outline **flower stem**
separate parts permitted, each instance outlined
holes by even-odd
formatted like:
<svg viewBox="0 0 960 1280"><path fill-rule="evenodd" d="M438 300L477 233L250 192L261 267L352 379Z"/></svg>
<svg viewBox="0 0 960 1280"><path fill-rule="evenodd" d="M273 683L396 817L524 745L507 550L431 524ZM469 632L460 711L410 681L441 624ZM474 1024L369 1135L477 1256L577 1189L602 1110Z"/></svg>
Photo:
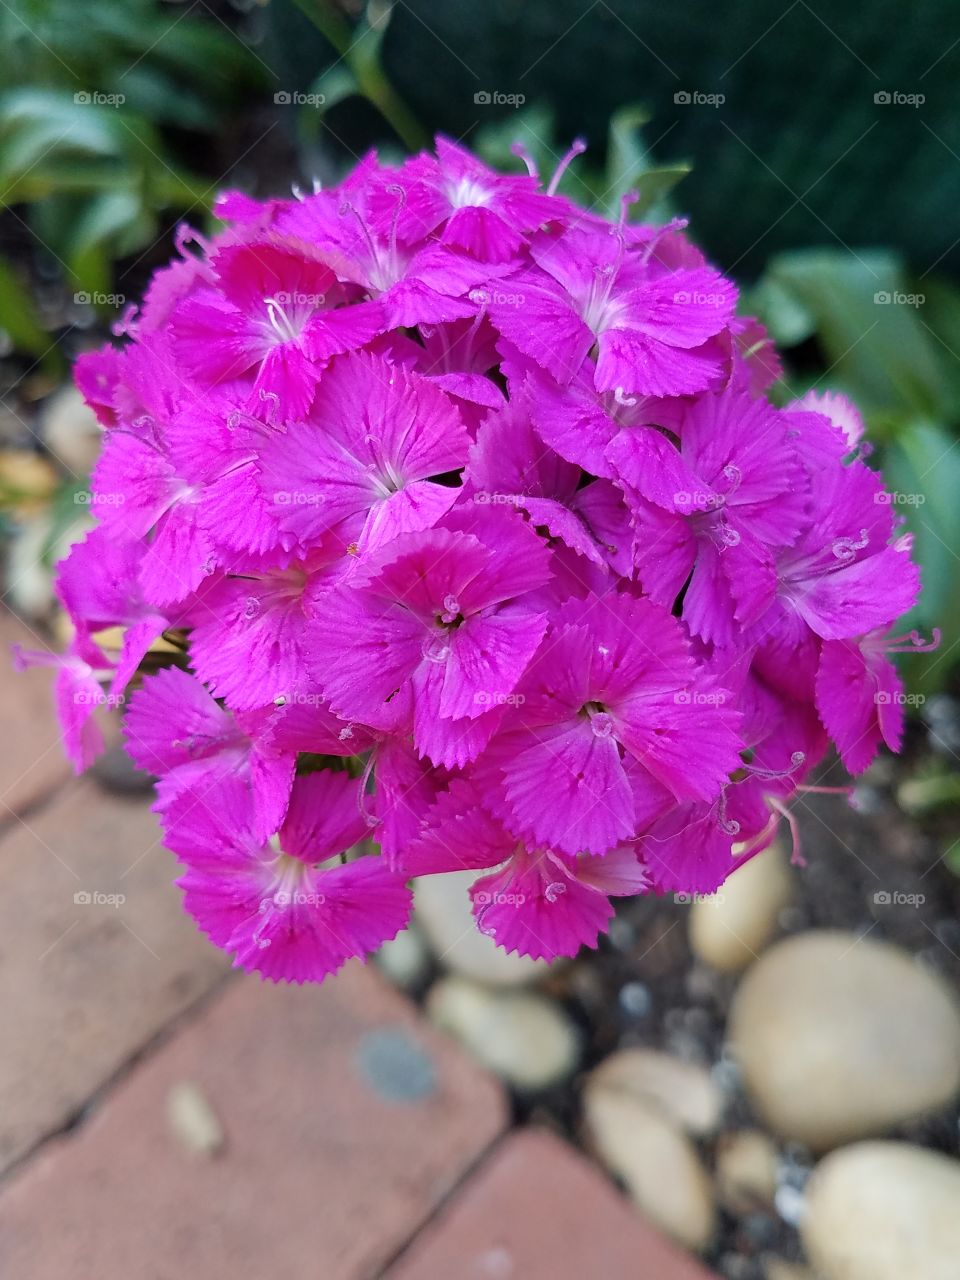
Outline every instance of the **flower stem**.
<svg viewBox="0 0 960 1280"><path fill-rule="evenodd" d="M362 34L356 37L350 25L328 0L295 0L297 6L329 42L354 75L360 93L375 106L410 150L417 151L429 145L429 136L390 82L382 68L379 58L365 56L362 46L367 36L376 28L367 24Z"/></svg>

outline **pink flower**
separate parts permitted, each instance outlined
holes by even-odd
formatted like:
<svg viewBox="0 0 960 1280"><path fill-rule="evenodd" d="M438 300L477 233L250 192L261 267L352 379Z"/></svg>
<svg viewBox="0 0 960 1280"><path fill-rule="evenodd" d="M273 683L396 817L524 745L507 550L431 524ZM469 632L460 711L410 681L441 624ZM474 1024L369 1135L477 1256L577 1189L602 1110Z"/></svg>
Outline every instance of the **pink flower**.
<svg viewBox="0 0 960 1280"><path fill-rule="evenodd" d="M699 670L679 625L664 609L624 594L567 603L518 689L517 705L492 748L492 758L503 779L492 793L507 823L530 840L573 854L583 850L598 854L637 836L650 816L651 782L657 811L665 788L670 801L712 800L739 764L738 714L728 705L729 695Z"/></svg>
<svg viewBox="0 0 960 1280"><path fill-rule="evenodd" d="M259 712L237 718L218 705L201 683L182 669L172 667L146 679L142 688L132 696L125 719L126 746L136 766L159 777L157 811L165 816L179 796L186 795L194 802L216 809L221 791L239 781L249 794L252 807L247 822L263 839L276 832L286 812L294 770L294 756L274 750L272 717Z"/></svg>
<svg viewBox="0 0 960 1280"><path fill-rule="evenodd" d="M599 349L594 379L597 390L657 396L703 391L720 374L720 360L704 348L708 339L721 332L733 311L737 295L733 286L708 267L664 269L646 252L627 249L622 235L574 226L556 236L540 233L530 243L533 263L491 292L490 317L502 334L562 383L571 381L595 343Z"/></svg>
<svg viewBox="0 0 960 1280"><path fill-rule="evenodd" d="M593 947L613 916L610 896L631 896L648 888L650 878L636 850L623 846L599 858L586 855L570 857L550 848L526 846L484 809L474 788L455 781L425 816L422 834L409 845L399 861L408 875L434 874L452 870L497 868L492 873L476 878L469 891L478 927L508 952L548 959L574 955L582 945Z"/></svg>
<svg viewBox="0 0 960 1280"><path fill-rule="evenodd" d="M406 926L411 907L411 893L380 856L366 856L344 864L324 865L369 833L359 807L359 786L345 774L321 773L297 778L276 847L257 836L249 793L237 784L220 789L216 811L185 796L167 831L167 842L188 868L177 882L184 892L184 907L216 944L234 955L234 965L275 981L320 981L353 957L362 959Z"/></svg>
<svg viewBox="0 0 960 1280"><path fill-rule="evenodd" d="M98 524L59 566L57 590L74 632L67 654L17 654L16 663L52 666L65 750L79 772L104 748L94 710L126 703L126 744L137 765L153 774L166 843L182 862L185 909L236 964L275 981L317 981L396 935L410 917L408 878L470 869L476 926L509 952L549 959L597 945L620 896L708 893L767 843L832 741L850 771L865 769L881 742L900 746L906 696L890 656L921 641L891 633L920 586L909 540L867 456L860 413L843 396L814 390L781 410L767 396L781 369L768 334L754 318L735 315L736 290L685 236L685 224L630 225L628 195L616 224L555 194L577 140L544 190L532 160L518 147L528 173L499 174L443 137L435 149L391 169L370 152L340 184L305 196L259 202L232 191L216 204L226 227L209 240L182 227L175 255L117 327L124 344L81 357L76 380L105 430L89 507ZM124 638L108 652L101 633L116 627Z"/></svg>
<svg viewBox="0 0 960 1280"><path fill-rule="evenodd" d="M348 582L317 599L312 644L317 677L336 714L382 728L410 728L419 754L444 767L458 767L475 758L487 744L504 706L541 641L547 623L543 614L524 608L519 598L547 581L549 574L547 549L515 513L498 508L468 506L450 513L443 528L397 536L386 550L359 566Z"/></svg>
<svg viewBox="0 0 960 1280"><path fill-rule="evenodd" d="M915 652L936 648L939 642L939 632L927 647L915 631L904 636L891 636L878 629L862 637L824 641L816 681L816 704L823 723L836 744L844 764L851 773L861 773L868 767L882 741L893 751L899 751L903 737L906 698L903 684L889 655L899 652Z"/></svg>
<svg viewBox="0 0 960 1280"><path fill-rule="evenodd" d="M63 655L47 651L28 651L15 644L13 650L14 669L20 671L39 666L52 668L56 673L54 687L55 704L65 753L77 774L84 772L105 750L104 736L94 717L95 708L109 705L108 696L97 675L98 670L109 671L107 659L98 660L93 653L90 661L80 655L75 644Z"/></svg>
<svg viewBox="0 0 960 1280"><path fill-rule="evenodd" d="M265 396L275 398L289 417L300 417L310 406L321 362L336 354L361 346L379 331L380 312L371 305L337 309L342 294L329 267L264 241L221 248L212 261L217 283L195 291L181 302L173 318L176 355L205 384L233 381L252 369L256 371L247 406L253 413L261 410Z"/></svg>
<svg viewBox="0 0 960 1280"><path fill-rule="evenodd" d="M357 546L364 550L376 550L399 535L429 528L454 504L458 489L432 480L465 464L470 438L453 404L424 377L363 353L337 360L323 379L309 418L272 437L260 453L261 488L282 533L294 536L303 547L310 546L335 525L352 517L358 517Z"/></svg>
<svg viewBox="0 0 960 1280"><path fill-rule="evenodd" d="M451 140L439 135L436 141L437 158L423 154L407 162L374 203L380 214L379 222L388 230L396 218L396 234L406 242L418 242L440 227L440 239L489 263L507 261L524 247L524 236L567 210L561 201L538 193L536 179L527 176L507 177L495 173Z"/></svg>

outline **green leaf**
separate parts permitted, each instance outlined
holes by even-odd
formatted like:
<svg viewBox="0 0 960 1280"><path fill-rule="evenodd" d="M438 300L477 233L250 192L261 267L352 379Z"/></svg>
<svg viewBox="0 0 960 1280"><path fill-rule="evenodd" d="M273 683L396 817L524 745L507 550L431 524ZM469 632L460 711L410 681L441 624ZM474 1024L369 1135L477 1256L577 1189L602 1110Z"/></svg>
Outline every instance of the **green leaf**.
<svg viewBox="0 0 960 1280"><path fill-rule="evenodd" d="M557 162L558 156L553 113L543 102L524 107L507 116L496 119L482 126L473 137L474 149L491 167L507 172L515 172L521 169L520 163L511 150L513 143L519 142L530 152L541 174L549 174Z"/></svg>
<svg viewBox="0 0 960 1280"><path fill-rule="evenodd" d="M630 221L667 221L670 215L670 211L666 204L666 198L676 185L691 172L693 166L685 162L678 162L673 164L649 169L639 177L634 185L640 198L630 206L629 215Z"/></svg>
<svg viewBox="0 0 960 1280"><path fill-rule="evenodd" d="M217 115L214 102L202 92L191 92L160 67L143 62L128 71L114 81L117 90L125 95L125 108L142 115L155 122L198 131L211 131L216 127Z"/></svg>
<svg viewBox="0 0 960 1280"><path fill-rule="evenodd" d="M93 291L109 292L108 281L103 280L100 264L104 256L118 258L128 255L149 242L155 229L155 221L136 192L123 190L101 194L85 202L80 215L65 242L67 264L78 286Z"/></svg>
<svg viewBox="0 0 960 1280"><path fill-rule="evenodd" d="M369 4L366 18L354 30L349 53L349 61L360 82L364 82L368 77L379 78L382 74L382 51L384 39L390 23L391 7Z"/></svg>
<svg viewBox="0 0 960 1280"><path fill-rule="evenodd" d="M59 158L71 157L78 166L87 158L119 160L125 148L118 132L114 109L90 104L78 104L63 94L38 91L16 91L0 98L0 180L4 189L3 202L11 205L21 198L17 188L22 180Z"/></svg>
<svg viewBox="0 0 960 1280"><path fill-rule="evenodd" d="M809 307L803 304L796 290L790 288L768 272L757 284L742 297L742 307L744 314L756 314L766 326L775 342L782 347L792 347L809 339L816 331L816 317Z"/></svg>
<svg viewBox="0 0 960 1280"><path fill-rule="evenodd" d="M652 213L677 183L691 171L691 165L685 162L661 165L654 163L643 139L643 128L650 120L649 112L637 105L622 107L611 117L608 136L605 207L610 216L619 216L621 198L629 191L636 191L639 198L629 207L630 221L649 220Z"/></svg>
<svg viewBox="0 0 960 1280"><path fill-rule="evenodd" d="M76 523L79 514L90 509L86 503L78 500L79 496L88 492L87 481L70 479L65 481L53 496L50 508L50 526L41 551L42 563L51 568L63 535Z"/></svg>
<svg viewBox="0 0 960 1280"><path fill-rule="evenodd" d="M904 661L904 671L913 690L928 694L943 685L951 667L960 659L960 503L960 439L933 423L915 421L901 431L896 442L884 451L883 468L887 486L897 499L897 507L915 538L915 554L921 568L922 595L906 622L927 632L939 627L943 641L937 653L909 656Z"/></svg>
<svg viewBox="0 0 960 1280"><path fill-rule="evenodd" d="M44 329L42 320L36 308L29 288L21 282L17 274L7 261L0 257L0 328L6 333L16 349L43 359L46 365L58 368L61 362L59 355L52 347L50 338Z"/></svg>
<svg viewBox="0 0 960 1280"><path fill-rule="evenodd" d="M934 338L921 319L922 304L911 291L900 259L893 253L870 250L847 252L811 248L777 256L771 260L763 284L772 283L815 319L817 339L827 363L831 384L844 386L864 408L888 414L900 412L937 419L953 418L958 402Z"/></svg>
<svg viewBox="0 0 960 1280"><path fill-rule="evenodd" d="M320 74L312 85L309 93L316 96L321 100L315 105L307 103L300 108L297 121L298 134L303 145L309 145L315 142L326 114L329 110L361 92L356 77L345 63L340 63Z"/></svg>

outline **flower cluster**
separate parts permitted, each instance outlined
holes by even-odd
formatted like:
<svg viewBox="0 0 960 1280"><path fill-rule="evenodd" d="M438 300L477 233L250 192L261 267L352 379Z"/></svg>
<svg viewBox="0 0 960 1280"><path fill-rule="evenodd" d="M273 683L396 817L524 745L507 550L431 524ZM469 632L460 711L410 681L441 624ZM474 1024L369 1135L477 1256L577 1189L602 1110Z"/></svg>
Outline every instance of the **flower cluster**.
<svg viewBox="0 0 960 1280"><path fill-rule="evenodd" d="M155 275L141 309L124 320L125 344L81 357L76 379L106 430L91 495L98 523L60 566L58 591L76 636L58 665L57 694L70 758L82 770L102 747L93 709L127 691L126 738L134 762L154 775L167 846L181 859L186 911L241 966L275 980L318 980L397 935L410 917L410 878L470 868L476 925L508 951L549 959L594 945L614 914L610 898L645 893L706 893L770 840L788 800L833 741L852 772L866 768L881 740L898 747L903 710L890 652L916 638L890 636L891 623L915 602L919 577L879 477L864 463L858 412L840 396L812 393L783 409L766 398L780 368L762 326L735 314L736 290L685 237L683 222L654 226L610 221L576 207L535 174L501 176L442 137L435 150L389 169L369 155L339 187L261 204L234 192L218 202L225 228L210 240L181 238L179 258ZM104 647L104 628L123 628L120 650Z"/></svg>

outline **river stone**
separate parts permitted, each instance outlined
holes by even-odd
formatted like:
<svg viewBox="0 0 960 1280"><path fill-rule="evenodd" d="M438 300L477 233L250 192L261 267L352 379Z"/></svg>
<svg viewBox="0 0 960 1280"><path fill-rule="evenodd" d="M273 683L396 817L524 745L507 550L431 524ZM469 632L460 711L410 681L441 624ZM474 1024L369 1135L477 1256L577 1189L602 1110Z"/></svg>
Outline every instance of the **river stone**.
<svg viewBox="0 0 960 1280"><path fill-rule="evenodd" d="M408 990L418 985L428 974L430 967L430 956L422 934L415 924L411 924L393 939L383 943L374 955L375 964L398 987Z"/></svg>
<svg viewBox="0 0 960 1280"><path fill-rule="evenodd" d="M187 1149L197 1155L212 1158L223 1150L225 1139L221 1124L206 1095L194 1081L179 1081L172 1086L167 1097L167 1117L170 1128L180 1143Z"/></svg>
<svg viewBox="0 0 960 1280"><path fill-rule="evenodd" d="M642 1048L629 1048L615 1052L600 1063L590 1076L593 1087L610 1089L644 1100L663 1112L689 1133L699 1136L709 1135L718 1127L724 1106L724 1095L706 1068L659 1050Z"/></svg>
<svg viewBox="0 0 960 1280"><path fill-rule="evenodd" d="M767 1134L759 1130L739 1130L722 1136L718 1144L715 1161L717 1190L720 1201L731 1213L742 1215L761 1208L772 1206L777 1188L778 1152L775 1144Z"/></svg>
<svg viewBox="0 0 960 1280"><path fill-rule="evenodd" d="M814 1273L804 1266L783 1259L776 1256L768 1255L764 1260L764 1268L765 1280L818 1280Z"/></svg>
<svg viewBox="0 0 960 1280"><path fill-rule="evenodd" d="M699 959L723 972L739 972L754 960L769 942L776 930L779 913L790 901L794 887L787 854L776 843L747 862L730 876L716 894L697 897L690 909L688 926L691 948Z"/></svg>
<svg viewBox="0 0 960 1280"><path fill-rule="evenodd" d="M538 993L515 991L493 990L465 978L450 975L434 984L427 996L426 1011L436 1024L456 1037L477 1059L520 1091L531 1092L542 1090L568 1078L578 1067L581 1049L581 1036L576 1026L558 1003Z"/></svg>
<svg viewBox="0 0 960 1280"><path fill-rule="evenodd" d="M901 948L840 931L811 931L775 944L745 975L731 1005L729 1037L748 1092L759 1113L776 1133L820 1152L853 1139L883 1134L891 1127L948 1104L960 1087L960 1013L952 991L940 977L922 968Z"/></svg>
<svg viewBox="0 0 960 1280"><path fill-rule="evenodd" d="M906 1143L881 1141L858 1143L829 1154L816 1168L807 1188L807 1212L800 1231L812 1268L826 1280L956 1280L960 1273L960 1162L939 1153Z"/></svg>
<svg viewBox="0 0 960 1280"><path fill-rule="evenodd" d="M585 1122L591 1146L599 1158L622 1183L647 1218L686 1248L699 1251L707 1247L714 1233L716 1216L712 1184L692 1142L672 1120L649 1101L599 1084L593 1079L587 1082L584 1097Z"/></svg>
<svg viewBox="0 0 960 1280"><path fill-rule="evenodd" d="M420 878L413 884L416 920L431 946L439 964L446 970L494 986L517 986L533 982L548 970L547 963L508 953L497 947L492 938L480 932L472 912L467 889L482 872L467 870Z"/></svg>
<svg viewBox="0 0 960 1280"><path fill-rule="evenodd" d="M67 384L50 396L43 405L40 416L40 435L51 454L78 480L84 480L92 470L99 456L103 431L94 413L87 405L78 389L73 384Z"/></svg>

